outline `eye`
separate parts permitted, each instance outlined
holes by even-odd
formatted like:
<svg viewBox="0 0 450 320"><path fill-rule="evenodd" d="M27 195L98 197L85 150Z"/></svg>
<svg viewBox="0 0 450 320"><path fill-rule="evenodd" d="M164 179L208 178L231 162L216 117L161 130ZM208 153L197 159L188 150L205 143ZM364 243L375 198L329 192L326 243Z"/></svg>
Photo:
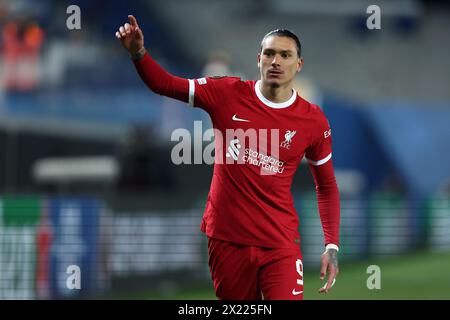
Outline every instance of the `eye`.
<svg viewBox="0 0 450 320"><path fill-rule="evenodd" d="M282 53L282 57L285 58L285 59L289 57L289 54L286 53Z"/></svg>
<svg viewBox="0 0 450 320"><path fill-rule="evenodd" d="M272 56L274 54L271 52L265 52L264 55L268 57Z"/></svg>

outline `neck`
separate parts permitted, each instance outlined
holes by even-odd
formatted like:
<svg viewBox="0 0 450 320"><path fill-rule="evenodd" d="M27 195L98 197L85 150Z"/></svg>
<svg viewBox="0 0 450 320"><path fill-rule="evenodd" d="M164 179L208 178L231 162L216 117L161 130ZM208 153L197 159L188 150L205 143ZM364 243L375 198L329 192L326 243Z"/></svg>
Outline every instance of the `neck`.
<svg viewBox="0 0 450 320"><path fill-rule="evenodd" d="M262 94L263 94L265 98L275 103L281 103L287 101L291 98L292 94L292 87L291 83L288 83L280 86L276 86L276 87L266 83L262 80L260 83L260 90Z"/></svg>

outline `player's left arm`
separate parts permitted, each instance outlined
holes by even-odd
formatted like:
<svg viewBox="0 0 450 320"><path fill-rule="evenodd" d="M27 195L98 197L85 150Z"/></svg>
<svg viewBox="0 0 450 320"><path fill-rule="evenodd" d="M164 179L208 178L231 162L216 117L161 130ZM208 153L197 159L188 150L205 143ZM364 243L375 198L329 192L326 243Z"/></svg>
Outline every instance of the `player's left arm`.
<svg viewBox="0 0 450 320"><path fill-rule="evenodd" d="M333 285L336 277L339 271L338 262L339 240L340 210L340 199L339 192L335 177L332 158L332 142L331 131L329 123L322 111L317 106L316 129L311 144L307 150L305 155L309 163L310 170L314 178L319 212L325 239L325 250L321 258L320 278L324 279L328 272L328 278L327 283L318 291L322 293L327 293Z"/></svg>
<svg viewBox="0 0 450 320"><path fill-rule="evenodd" d="M327 282L323 287L319 289L319 293L327 293L332 287L339 272L338 260L339 242L340 201L338 189L334 173L332 159L321 165L314 165L310 163L310 167L316 186L316 191L320 217L325 237L325 250L321 258L320 279L324 279L328 272L328 278Z"/></svg>

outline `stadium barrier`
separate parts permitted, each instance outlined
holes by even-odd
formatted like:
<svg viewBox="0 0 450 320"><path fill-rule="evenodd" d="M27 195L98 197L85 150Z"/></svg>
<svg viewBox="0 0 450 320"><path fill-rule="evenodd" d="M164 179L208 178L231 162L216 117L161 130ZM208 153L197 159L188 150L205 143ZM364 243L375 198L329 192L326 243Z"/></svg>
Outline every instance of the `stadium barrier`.
<svg viewBox="0 0 450 320"><path fill-rule="evenodd" d="M437 194L428 201L426 211L426 225L425 229L427 233L427 240L428 238L427 246L434 251L450 251L450 198L443 194Z"/></svg>
<svg viewBox="0 0 450 320"><path fill-rule="evenodd" d="M202 211L197 208L176 210L168 208L154 209L120 209L110 210L106 201L93 197L50 197L9 195L0 197L0 299L76 299L97 297L108 294L131 292L170 292L181 286L190 286L210 283L206 239L199 229ZM430 198L421 210L421 216L418 220L404 196L398 193L386 192L358 197L341 194L341 242L340 263L401 255L418 249L411 245L424 229L427 248L438 252L450 251L450 198L446 195L439 194ZM295 196L295 200L300 222L301 243L305 269L318 268L323 250L323 235L314 192ZM78 267L80 271L79 287L70 279L74 276L72 267ZM421 229L413 228L419 221Z"/></svg>
<svg viewBox="0 0 450 320"><path fill-rule="evenodd" d="M34 196L5 196L0 199L0 299L70 299L83 297L93 293L98 287L97 279L99 278L97 270L98 262L98 236L100 211L102 206L98 200L90 197L59 197L49 198ZM76 287L70 285L71 275L70 271L71 267L77 267L81 272L79 276L80 286Z"/></svg>

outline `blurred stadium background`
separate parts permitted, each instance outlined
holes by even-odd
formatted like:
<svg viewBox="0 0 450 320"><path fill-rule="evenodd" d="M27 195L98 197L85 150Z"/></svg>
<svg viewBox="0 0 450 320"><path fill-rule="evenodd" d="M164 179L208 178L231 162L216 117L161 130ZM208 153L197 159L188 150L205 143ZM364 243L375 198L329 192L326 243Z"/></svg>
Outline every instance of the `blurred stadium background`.
<svg viewBox="0 0 450 320"><path fill-rule="evenodd" d="M341 197L341 273L332 294L319 296L318 264L323 248L323 237L316 207L313 181L305 162L301 166L292 186L299 215L305 270L305 299L450 299L450 46L450 6L444 1L401 0L372 2L353 0L329 1L277 0L105 1L1 0L0 9L0 299L215 299L208 271L205 238L199 228L213 168L207 164L175 166L171 161L171 132L178 127L193 131L193 121L202 120L204 130L210 126L207 114L149 92L136 73L128 56L114 36L117 27L124 23L128 14L135 14L144 32L147 50L168 70L182 77L229 74L248 79L259 78L255 59L262 36L273 28L286 27L297 33L302 41L305 65L296 82L300 95L322 106L332 125L334 146L333 156ZM381 30L366 29L367 8L371 3L381 6ZM67 7L73 3L81 7L81 30L66 29ZM368 265L381 267L381 290L369 290L366 286ZM66 285L70 264L81 268L81 290L69 290Z"/></svg>

